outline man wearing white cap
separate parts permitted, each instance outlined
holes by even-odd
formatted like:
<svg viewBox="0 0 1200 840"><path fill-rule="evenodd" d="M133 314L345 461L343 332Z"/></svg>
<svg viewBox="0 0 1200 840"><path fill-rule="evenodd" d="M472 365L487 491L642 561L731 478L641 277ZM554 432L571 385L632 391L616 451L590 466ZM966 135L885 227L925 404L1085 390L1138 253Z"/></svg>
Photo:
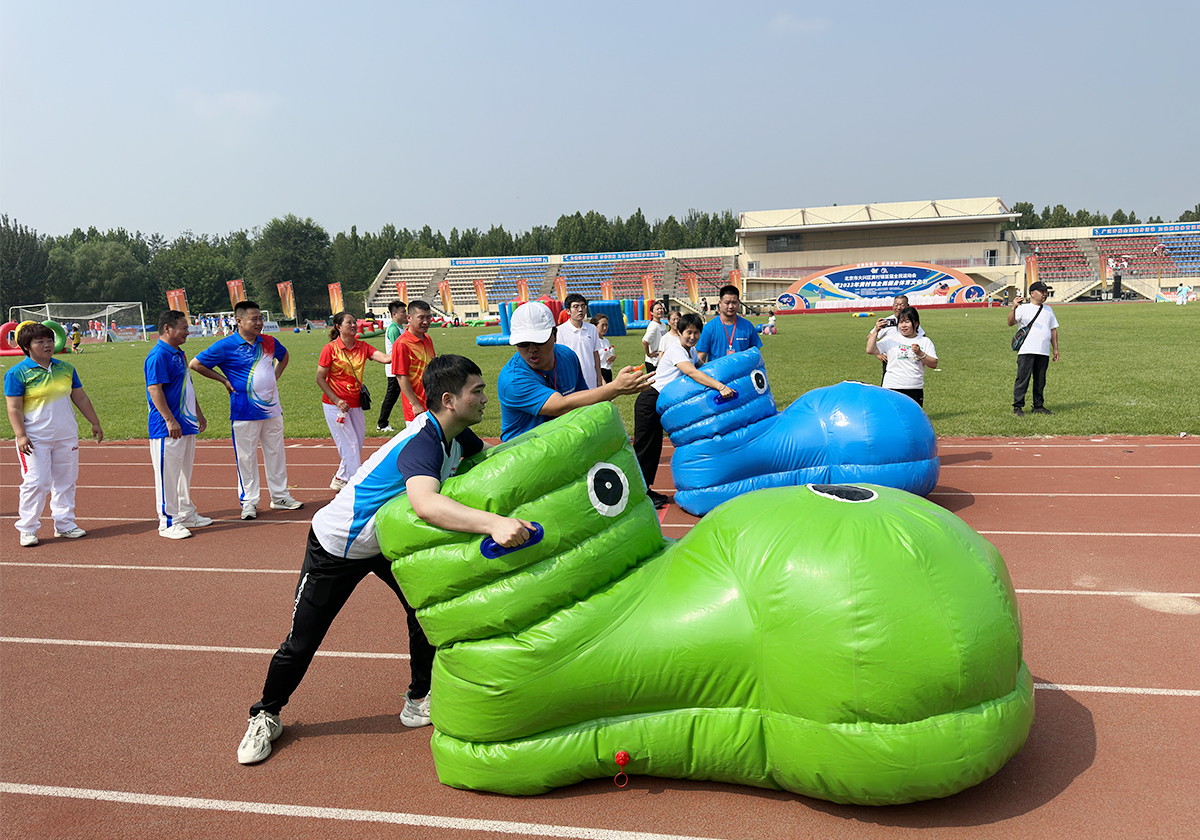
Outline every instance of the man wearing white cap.
<svg viewBox="0 0 1200 840"><path fill-rule="evenodd" d="M545 304L537 301L523 304L515 310L511 318L509 343L517 348L517 352L500 372L497 382L498 397L501 403L501 440L505 441L573 409L614 399L619 396L639 393L650 387L651 375L629 366L615 375L612 382L588 390L577 355L570 349L557 345L554 315Z"/></svg>

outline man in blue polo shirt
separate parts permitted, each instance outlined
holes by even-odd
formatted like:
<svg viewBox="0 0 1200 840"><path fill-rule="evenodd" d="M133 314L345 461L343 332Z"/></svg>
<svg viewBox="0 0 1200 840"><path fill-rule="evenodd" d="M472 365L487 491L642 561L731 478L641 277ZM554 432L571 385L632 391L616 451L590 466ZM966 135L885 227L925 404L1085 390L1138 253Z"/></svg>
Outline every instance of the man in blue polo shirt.
<svg viewBox="0 0 1200 840"><path fill-rule="evenodd" d="M238 488L242 520L255 519L260 495L256 453L260 443L270 496L270 508L277 510L294 510L303 506L288 493L282 414L277 383L289 361L287 349L272 336L262 336L263 318L257 303L243 300L235 306L236 333L216 342L193 358L189 366L192 371L221 383L231 396L230 416L238 477Z"/></svg>
<svg viewBox="0 0 1200 840"><path fill-rule="evenodd" d="M189 328L187 316L182 311L166 310L158 318L158 340L145 360L144 369L149 407L148 427L155 478L155 496L160 536L171 539L183 539L191 536L191 529L212 525L212 520L199 514L190 497L190 482L194 461L196 436L206 428L206 420L197 402L186 356L180 347L188 340Z"/></svg>
<svg viewBox="0 0 1200 840"><path fill-rule="evenodd" d="M640 393L651 386L652 375L628 366L615 375L612 382L588 389L575 351L556 344L557 329L550 309L543 303L535 301L523 304L514 311L510 323L510 345L516 346L517 352L499 373L497 384L498 396L501 403L501 440L505 441L573 409L614 399L619 396Z"/></svg>
<svg viewBox="0 0 1200 840"><path fill-rule="evenodd" d="M751 322L737 314L740 306L740 293L735 285L726 285L720 289L720 297L718 305L718 317L705 324L700 339L695 348L701 363L730 354L762 346L761 340L755 327Z"/></svg>
<svg viewBox="0 0 1200 840"><path fill-rule="evenodd" d="M487 445L468 428L481 422L487 398L480 368L464 356L446 355L431 360L423 375L428 408L363 464L347 486L313 517L295 597L291 630L271 661L260 701L250 708L250 725L238 749L238 761L246 765L266 759L283 728L278 715L300 683L327 630L359 582L373 572L399 597L408 620L411 681L400 716L401 723L412 728L430 724L430 685L434 651L391 572L390 562L382 555L375 529L375 517L381 507L398 495L406 494L417 517L441 529L489 535L502 547L517 547L529 540L531 523L469 507L440 494L441 484L456 472L462 459L485 449Z"/></svg>

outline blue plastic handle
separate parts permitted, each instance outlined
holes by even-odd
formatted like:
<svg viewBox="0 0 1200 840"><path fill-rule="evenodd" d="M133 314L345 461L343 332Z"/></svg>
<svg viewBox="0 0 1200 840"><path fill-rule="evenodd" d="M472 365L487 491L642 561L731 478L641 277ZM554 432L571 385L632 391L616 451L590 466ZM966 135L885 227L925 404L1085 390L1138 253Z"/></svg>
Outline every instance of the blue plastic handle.
<svg viewBox="0 0 1200 840"><path fill-rule="evenodd" d="M733 390L733 395L728 398L724 398L719 392L715 392L714 402L719 405L729 401L736 400L738 396L736 389L730 389Z"/></svg>
<svg viewBox="0 0 1200 840"><path fill-rule="evenodd" d="M483 556L490 560L533 545L541 541L544 535L544 529L539 523L533 522L530 529L531 533L530 538L520 546L510 547L503 547L499 545L490 537L485 537L481 544L480 549Z"/></svg>

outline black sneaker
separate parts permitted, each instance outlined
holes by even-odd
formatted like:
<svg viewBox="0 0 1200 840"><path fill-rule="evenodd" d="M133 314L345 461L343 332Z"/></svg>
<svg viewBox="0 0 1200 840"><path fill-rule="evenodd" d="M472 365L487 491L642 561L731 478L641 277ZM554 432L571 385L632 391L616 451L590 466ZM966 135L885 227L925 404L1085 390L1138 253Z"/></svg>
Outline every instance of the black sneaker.
<svg viewBox="0 0 1200 840"><path fill-rule="evenodd" d="M1052 415L1053 412L1043 407L1033 408L1032 413L1035 414Z"/></svg>
<svg viewBox="0 0 1200 840"><path fill-rule="evenodd" d="M669 499L666 495L653 491L649 491L648 496L652 502L655 509L661 509L669 503Z"/></svg>
<svg viewBox="0 0 1200 840"><path fill-rule="evenodd" d="M1020 407L1014 407L1012 413L1019 417L1024 417L1024 410Z"/></svg>

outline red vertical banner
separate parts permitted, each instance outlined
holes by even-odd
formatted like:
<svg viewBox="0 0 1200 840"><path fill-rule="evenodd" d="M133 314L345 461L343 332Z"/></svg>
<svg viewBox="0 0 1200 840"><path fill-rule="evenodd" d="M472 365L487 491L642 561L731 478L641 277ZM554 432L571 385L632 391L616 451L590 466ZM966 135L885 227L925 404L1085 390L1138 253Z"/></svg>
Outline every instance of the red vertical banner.
<svg viewBox="0 0 1200 840"><path fill-rule="evenodd" d="M328 284L328 289L331 311L332 315L340 312L344 311L342 292L340 282L336 283Z"/></svg>
<svg viewBox="0 0 1200 840"><path fill-rule="evenodd" d="M476 278L474 281L474 286L482 315L488 313L488 301L486 289L486 281L482 278Z"/></svg>
<svg viewBox="0 0 1200 840"><path fill-rule="evenodd" d="M655 287L653 275L649 274L643 274L641 278L643 287L643 296L648 304L655 298Z"/></svg>
<svg viewBox="0 0 1200 840"><path fill-rule="evenodd" d="M285 320L294 320L296 317L294 292L291 280L276 284L281 303L282 315Z"/></svg>
<svg viewBox="0 0 1200 840"><path fill-rule="evenodd" d="M529 301L528 281L524 278L518 278L517 283L517 297L519 303L525 303Z"/></svg>
<svg viewBox="0 0 1200 840"><path fill-rule="evenodd" d="M246 296L243 279L236 279L238 280L227 281L227 287L229 292L231 304L231 309L235 309L238 303L247 300Z"/></svg>
<svg viewBox="0 0 1200 840"><path fill-rule="evenodd" d="M695 305L699 303L699 295L698 274L689 272L685 276L685 280L687 293L692 304Z"/></svg>
<svg viewBox="0 0 1200 840"><path fill-rule="evenodd" d="M737 288L741 297L744 291L742 281L742 273L740 269L734 269L730 271L729 279L729 283Z"/></svg>
<svg viewBox="0 0 1200 840"><path fill-rule="evenodd" d="M1038 259L1036 255L1027 257L1025 266L1026 276L1026 290L1033 283L1038 281Z"/></svg>
<svg viewBox="0 0 1200 840"><path fill-rule="evenodd" d="M567 294L567 290L566 279L561 276L556 276L553 282L556 297L560 302L565 301Z"/></svg>
<svg viewBox="0 0 1200 840"><path fill-rule="evenodd" d="M398 295L400 301L407 305L408 303L408 298L407 285L405 281L397 281L395 285Z"/></svg>
<svg viewBox="0 0 1200 840"><path fill-rule="evenodd" d="M602 300L614 300L613 285L611 280L605 280L600 283Z"/></svg>
<svg viewBox="0 0 1200 840"><path fill-rule="evenodd" d="M190 322L186 293L184 289L168 290L166 294L169 309L183 312Z"/></svg>
<svg viewBox="0 0 1200 840"><path fill-rule="evenodd" d="M453 301L449 280L441 280L438 285L443 311L448 315L453 314Z"/></svg>

